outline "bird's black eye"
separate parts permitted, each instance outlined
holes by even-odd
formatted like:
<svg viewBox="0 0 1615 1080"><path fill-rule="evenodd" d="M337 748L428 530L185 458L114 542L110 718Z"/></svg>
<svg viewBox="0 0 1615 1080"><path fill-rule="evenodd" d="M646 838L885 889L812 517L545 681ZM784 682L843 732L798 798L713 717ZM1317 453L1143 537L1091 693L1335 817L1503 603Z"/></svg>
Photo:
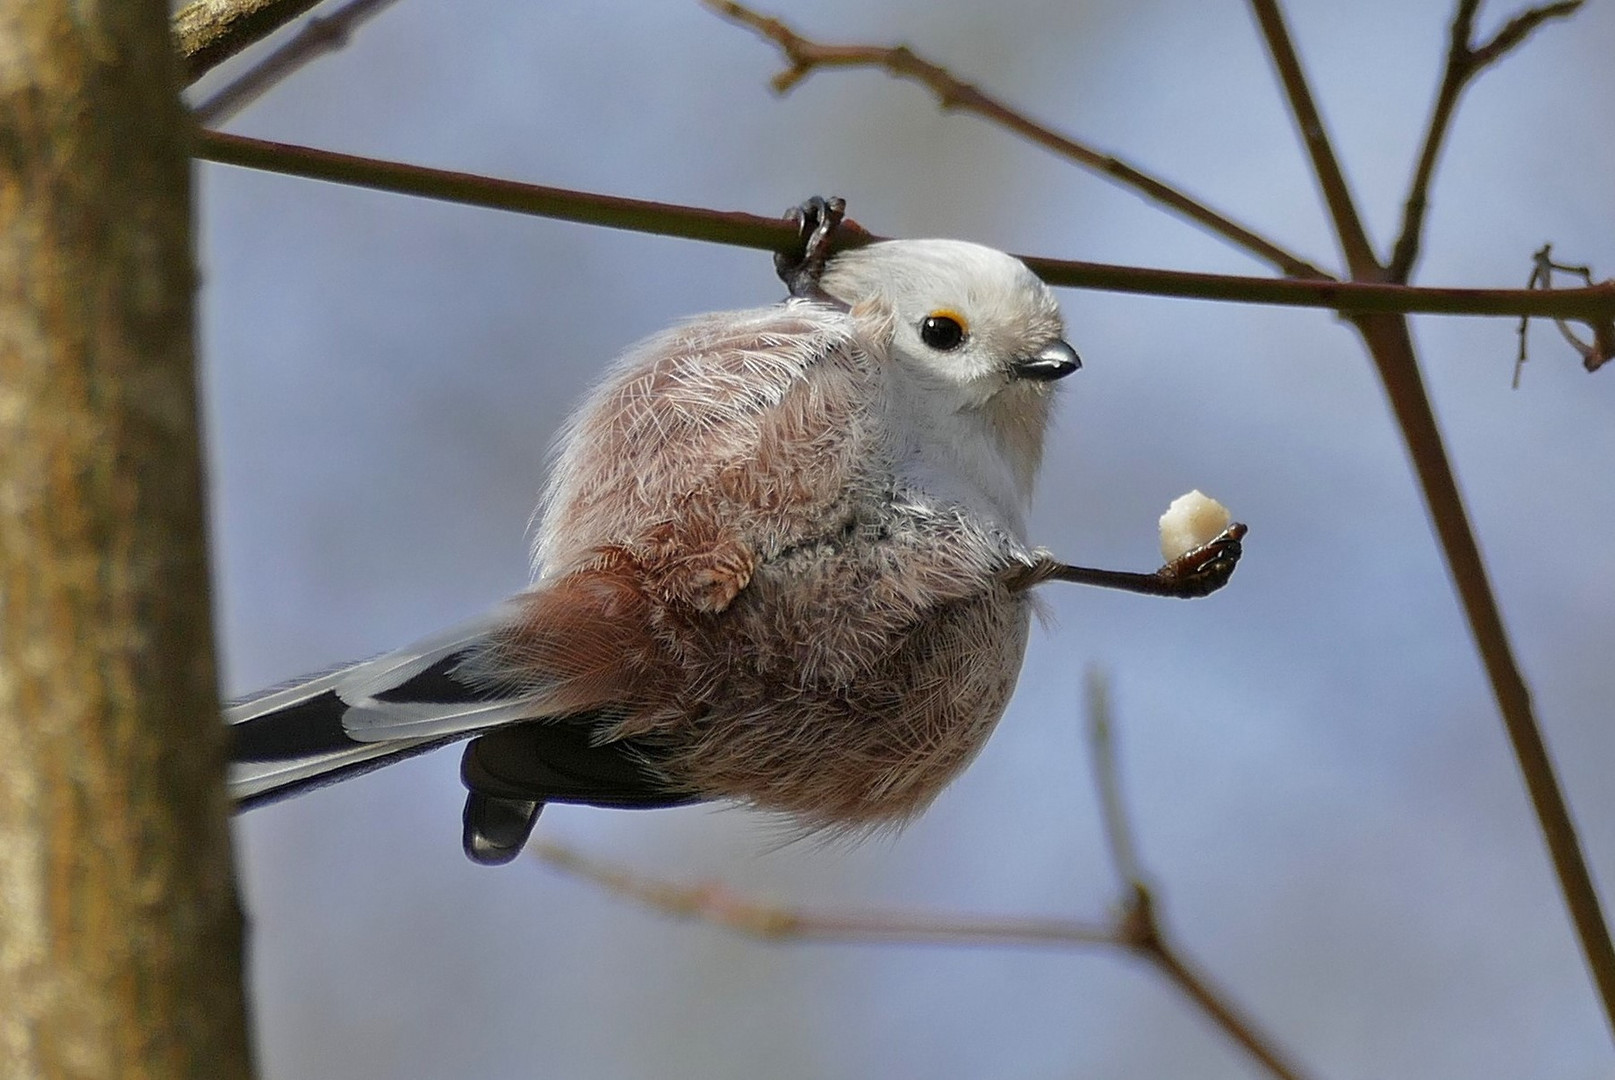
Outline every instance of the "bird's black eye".
<svg viewBox="0 0 1615 1080"><path fill-rule="evenodd" d="M962 318L950 312L937 312L925 317L920 326L920 335L923 342L930 347L942 351L949 351L958 347L964 342L967 332Z"/></svg>

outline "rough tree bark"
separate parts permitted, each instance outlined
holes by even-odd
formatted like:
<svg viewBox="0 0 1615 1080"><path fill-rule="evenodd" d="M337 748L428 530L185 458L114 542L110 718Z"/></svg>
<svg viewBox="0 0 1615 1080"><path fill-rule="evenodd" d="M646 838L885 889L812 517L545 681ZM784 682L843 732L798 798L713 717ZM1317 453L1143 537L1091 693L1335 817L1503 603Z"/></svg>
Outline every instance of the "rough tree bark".
<svg viewBox="0 0 1615 1080"><path fill-rule="evenodd" d="M211 638L193 357L188 135L164 0L0 0L0 1077L236 1078L251 1075L240 967L241 926L232 877Z"/></svg>

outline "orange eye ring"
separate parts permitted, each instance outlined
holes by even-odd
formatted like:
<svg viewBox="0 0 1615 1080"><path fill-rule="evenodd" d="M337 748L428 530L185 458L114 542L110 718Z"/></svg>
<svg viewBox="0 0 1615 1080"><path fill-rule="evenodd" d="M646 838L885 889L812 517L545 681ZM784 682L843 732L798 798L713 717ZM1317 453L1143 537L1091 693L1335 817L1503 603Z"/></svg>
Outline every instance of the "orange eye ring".
<svg viewBox="0 0 1615 1080"><path fill-rule="evenodd" d="M923 318L919 328L920 339L928 346L939 351L950 351L962 345L968 336L968 322L964 316L950 309L940 309Z"/></svg>

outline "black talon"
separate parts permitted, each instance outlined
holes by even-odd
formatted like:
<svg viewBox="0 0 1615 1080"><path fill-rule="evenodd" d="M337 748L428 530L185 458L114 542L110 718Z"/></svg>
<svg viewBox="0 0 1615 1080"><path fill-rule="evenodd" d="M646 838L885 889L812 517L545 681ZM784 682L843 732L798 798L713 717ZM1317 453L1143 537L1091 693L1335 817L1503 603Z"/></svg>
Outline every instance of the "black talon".
<svg viewBox="0 0 1615 1080"><path fill-rule="evenodd" d="M792 297L819 300L828 299L818 286L831 251L832 241L845 215L845 200L840 197L813 196L802 204L787 211L785 217L796 224L802 241L801 253L775 253L776 272L788 288Z"/></svg>

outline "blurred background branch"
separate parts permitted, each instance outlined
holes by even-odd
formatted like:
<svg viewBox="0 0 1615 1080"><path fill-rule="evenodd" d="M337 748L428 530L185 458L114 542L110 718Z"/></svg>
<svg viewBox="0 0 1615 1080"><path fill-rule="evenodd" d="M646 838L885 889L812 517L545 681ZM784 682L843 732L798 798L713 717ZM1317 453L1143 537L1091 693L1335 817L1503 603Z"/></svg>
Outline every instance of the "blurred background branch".
<svg viewBox="0 0 1615 1080"><path fill-rule="evenodd" d="M669 916L703 922L763 941L963 947L1118 947L1147 960L1214 1024L1278 1080L1302 1080L1306 1075L1265 1031L1175 944L1161 921L1155 895L1144 879L1120 786L1112 717L1105 677L1095 668L1087 676L1087 730L1100 806L1121 895L1109 921L1086 921L1039 917L942 915L902 911L885 912L813 910L749 899L719 881L681 886L588 856L563 843L548 839L535 840L530 849L541 862Z"/></svg>
<svg viewBox="0 0 1615 1080"><path fill-rule="evenodd" d="M1442 78L1406 201L1403 222L1385 273L1389 281L1407 284L1418 256L1430 186L1439 154L1449 129L1461 92L1472 78L1526 40L1541 25L1553 19L1569 17L1581 8L1583 0L1566 0L1527 10L1511 19L1486 44L1474 44L1474 20L1481 0L1459 0L1451 25L1449 50Z"/></svg>

